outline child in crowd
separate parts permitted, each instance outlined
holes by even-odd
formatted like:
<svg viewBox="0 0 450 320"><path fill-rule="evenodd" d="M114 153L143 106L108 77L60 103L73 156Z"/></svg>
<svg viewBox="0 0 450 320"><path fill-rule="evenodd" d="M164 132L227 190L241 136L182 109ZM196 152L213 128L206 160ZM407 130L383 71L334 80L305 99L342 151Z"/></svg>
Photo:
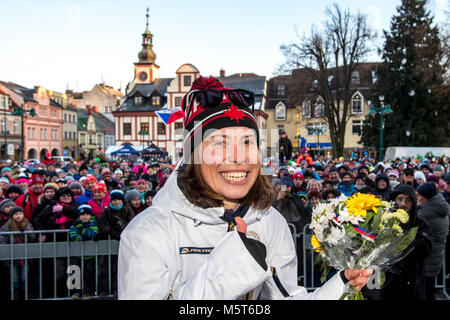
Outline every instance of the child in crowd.
<svg viewBox="0 0 450 320"><path fill-rule="evenodd" d="M74 201L76 201L84 192L84 190L81 183L80 182L76 180L71 180L73 181L69 181L67 185L72 190L73 194Z"/></svg>
<svg viewBox="0 0 450 320"><path fill-rule="evenodd" d="M110 197L107 191L107 189L106 185L102 183L99 183L94 187L93 192L93 198L87 203L91 206L93 215L95 215L99 220L101 216L103 211L110 205Z"/></svg>
<svg viewBox="0 0 450 320"><path fill-rule="evenodd" d="M125 199L126 205L127 205L132 209L135 216L142 212L145 208L144 204L142 201L142 196L140 192L134 189L135 190L129 190L125 195Z"/></svg>
<svg viewBox="0 0 450 320"><path fill-rule="evenodd" d="M1 227L6 224L9 219L10 215L9 214L10 209L15 206L15 204L13 200L9 199L5 199L0 202L0 227Z"/></svg>
<svg viewBox="0 0 450 320"><path fill-rule="evenodd" d="M22 232L34 230L31 224L25 217L23 208L14 205L9 211L9 215L10 217L6 224L1 227L0 232L7 232L20 231L20 234L6 235L0 235L0 244L9 244L13 243L15 244L29 242L34 242L36 238L34 234L25 234ZM9 268L9 272L8 275L12 275L14 291L12 295L14 299L25 299L25 277L28 272L28 265L24 259L15 259L12 264L9 260L4 261Z"/></svg>
<svg viewBox="0 0 450 320"><path fill-rule="evenodd" d="M70 241L86 241L93 240L96 236L98 232L98 225L96 216L92 214L92 209L89 205L83 204L78 209L79 217L74 222L70 229ZM79 266L83 274L83 291L80 287L75 289L72 298L76 299L80 298L80 294L83 293L81 299L85 300L91 298L95 291L95 256L84 256L82 257L76 257L72 258L72 264ZM81 263L83 263L83 268L81 268Z"/></svg>
<svg viewBox="0 0 450 320"><path fill-rule="evenodd" d="M147 208L152 206L152 202L155 195L156 195L156 191L154 190L150 190L146 192L144 196L145 206Z"/></svg>
<svg viewBox="0 0 450 320"><path fill-rule="evenodd" d="M143 179L139 179L136 184L136 190L140 192L141 194L142 202L145 203L145 201L144 197L145 193L149 190L148 181Z"/></svg>
<svg viewBox="0 0 450 320"><path fill-rule="evenodd" d="M134 217L134 212L129 206L125 205L125 196L121 190L113 190L111 193L111 201L109 206L104 211L99 220L99 227L103 239L120 240L120 235L127 225ZM117 288L117 256L115 255L111 257L111 274L112 286L110 289L107 281L109 272L107 265L107 260L105 259L101 265L100 290L100 295L104 295L111 289L114 294L116 294ZM140 198L138 198L139 202L140 204ZM135 189L134 191L138 193Z"/></svg>

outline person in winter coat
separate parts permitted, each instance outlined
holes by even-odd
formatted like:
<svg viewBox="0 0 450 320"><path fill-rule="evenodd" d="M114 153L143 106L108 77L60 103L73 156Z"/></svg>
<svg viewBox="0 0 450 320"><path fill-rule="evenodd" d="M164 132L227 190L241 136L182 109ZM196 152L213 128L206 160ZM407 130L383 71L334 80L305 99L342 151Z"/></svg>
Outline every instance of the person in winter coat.
<svg viewBox="0 0 450 320"><path fill-rule="evenodd" d="M291 192L293 185L291 178L287 175L285 175L280 182L281 189L277 196L276 201L273 203L273 207L281 213L288 223L294 224L294 225L299 231L301 227L300 224L301 218L301 214L305 214L305 213L295 200L294 196ZM302 212L299 211L302 210Z"/></svg>
<svg viewBox="0 0 450 320"><path fill-rule="evenodd" d="M31 180L30 184L30 188L27 193L25 193L18 197L15 201L16 205L22 207L24 210L26 219L31 222L33 217L32 217L34 209L38 205L39 201L38 202L39 196L43 193L44 180L42 176L37 174L33 174Z"/></svg>
<svg viewBox="0 0 450 320"><path fill-rule="evenodd" d="M421 185L416 189L419 206L418 215L429 223L431 227L432 250L425 260L426 294L428 300L434 300L434 287L436 278L441 270L445 256L445 250L446 242L449 226L449 221L450 207L445 200L442 194L438 193L435 184L432 182L428 182Z"/></svg>
<svg viewBox="0 0 450 320"><path fill-rule="evenodd" d="M138 176L136 177L140 177L141 175L146 173L146 167L144 163L143 159L137 159L137 162L133 169L133 172Z"/></svg>
<svg viewBox="0 0 450 320"><path fill-rule="evenodd" d="M89 202L88 200L88 205L90 205L92 209L92 214L99 220L101 216L103 211L110 205L110 197L107 191L107 188L105 184L101 183L99 183L94 187L93 192L94 196L93 197Z"/></svg>
<svg viewBox="0 0 450 320"><path fill-rule="evenodd" d="M73 194L73 200L76 201L80 196L84 194L84 190L82 185L79 181L75 180L72 180L68 182L67 186L72 190Z"/></svg>
<svg viewBox="0 0 450 320"><path fill-rule="evenodd" d="M374 191L375 195L381 197L382 200L389 201L390 197L391 190L390 185L389 178L386 174L382 173L380 173L376 175L375 182L375 189Z"/></svg>
<svg viewBox="0 0 450 320"><path fill-rule="evenodd" d="M145 203L144 203L146 208L150 207L154 204L152 202L157 192L154 190L148 190L144 195L144 199Z"/></svg>
<svg viewBox="0 0 450 320"><path fill-rule="evenodd" d="M9 212L11 208L15 206L15 204L13 200L9 199L5 199L0 202L0 227L1 227L6 224L10 217Z"/></svg>
<svg viewBox="0 0 450 320"><path fill-rule="evenodd" d="M94 187L98 184L98 182L97 178L93 175L87 175L83 182L85 190L83 195L79 196L76 201L79 205L84 204L86 204L92 199Z"/></svg>
<svg viewBox="0 0 450 320"><path fill-rule="evenodd" d="M120 190L113 190L111 193L111 202L108 208L105 209L99 221L99 226L102 238L116 240L120 241L121 234L128 224L134 217L133 210L125 204L125 198L123 192ZM100 287L100 292L104 295L108 290L107 278L108 271L106 260L101 264ZM117 289L117 256L113 256L111 260L112 284L112 290L116 295Z"/></svg>
<svg viewBox="0 0 450 320"><path fill-rule="evenodd" d="M128 191L125 195L125 205L129 206L133 211L134 215L136 216L140 213L145 210L146 207L142 201L142 196L140 192L135 189Z"/></svg>
<svg viewBox="0 0 450 320"><path fill-rule="evenodd" d="M292 156L293 148L291 140L288 138L286 133L283 129L280 134L279 143L279 161L280 165L282 165L287 161L291 160Z"/></svg>
<svg viewBox="0 0 450 320"><path fill-rule="evenodd" d="M343 294L347 281L361 289L372 274L371 270L347 270L339 272L314 292L310 293L303 287L298 286L297 261L294 243L286 220L278 211L271 207L274 197L271 184L260 172L259 143L257 121L250 107L251 95L243 95L241 91L226 89L218 79L199 77L194 82L191 89L183 99L182 105L185 112L185 141L183 153L184 157L154 198L153 206L133 219L122 233L119 248L118 277L118 299L221 299L232 300L241 298L254 299L338 299ZM194 124L201 130L194 130Z"/></svg>
<svg viewBox="0 0 450 320"><path fill-rule="evenodd" d="M70 229L70 241L77 241L75 242L94 240L98 232L98 225L97 218L92 213L92 209L89 205L83 204L78 209L79 217L74 222ZM82 257L73 257L71 260L72 265L77 265L83 272L83 286L84 284L83 292L79 289L75 289L72 298L77 299L82 293L81 299L85 300L91 298L95 291L95 256L84 256Z"/></svg>
<svg viewBox="0 0 450 320"><path fill-rule="evenodd" d="M386 279L384 284L380 289L380 285L375 282L372 286L365 286L362 291L363 295L369 300L425 300L426 296L424 266L426 257L431 250L432 245L431 240L431 231L429 223L417 214L417 203L416 192L412 186L404 184L400 184L394 189L390 195L390 200L395 201L395 206L406 211L409 215L409 220L406 225L401 225L405 230L418 226L418 230L415 239L404 252L409 252L403 259L396 263L385 272ZM378 274L374 274L375 280Z"/></svg>
<svg viewBox="0 0 450 320"><path fill-rule="evenodd" d="M55 202L48 204L40 213L39 212L34 220L34 225L36 230L53 230L57 229L59 230L70 229L71 225L78 215L77 210L78 204L73 201L73 194L70 188L65 187L58 190L55 196ZM56 233L56 241L65 241L68 239L66 234L62 233ZM53 241L53 235L51 232L43 235L45 235L44 241Z"/></svg>
<svg viewBox="0 0 450 320"><path fill-rule="evenodd" d="M9 271L8 275L13 275L14 295L13 293L14 299L24 299L25 295L25 277L28 272L24 259L16 259L11 265L9 261L5 261L7 266L9 266ZM23 208L14 205L9 211L10 219L0 228L0 232L22 231L30 231L34 229L31 224L25 217ZM34 242L36 238L35 234L22 234L6 235L0 235L0 244L8 244L13 243L15 244L28 242L26 243Z"/></svg>
<svg viewBox="0 0 450 320"><path fill-rule="evenodd" d="M38 200L38 204L33 211L31 223L32 222L33 226L35 224L35 220L37 216L41 211L45 209L47 205L54 205L56 201L55 199L56 197L56 193L59 189L58 185L54 183L48 183L44 185L44 190L41 196L39 196Z"/></svg>
<svg viewBox="0 0 450 320"><path fill-rule="evenodd" d="M21 195L23 194L22 188L19 185L15 184L11 184L7 189L5 193L5 198L11 199L14 201Z"/></svg>
<svg viewBox="0 0 450 320"><path fill-rule="evenodd" d="M348 197L352 196L357 190L355 185L353 184L351 172L347 171L342 174L341 175L341 181L337 186L337 190L342 194L343 194Z"/></svg>

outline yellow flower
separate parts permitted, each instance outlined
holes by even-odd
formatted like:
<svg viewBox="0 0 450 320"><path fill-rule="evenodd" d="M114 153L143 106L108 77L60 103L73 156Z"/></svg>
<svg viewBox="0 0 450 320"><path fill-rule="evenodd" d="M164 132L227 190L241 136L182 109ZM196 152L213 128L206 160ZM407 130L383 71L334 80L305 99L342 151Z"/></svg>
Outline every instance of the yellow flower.
<svg viewBox="0 0 450 320"><path fill-rule="evenodd" d="M409 215L408 214L405 210L401 209L399 209L394 213L394 217L400 220L403 224L407 223L409 219Z"/></svg>
<svg viewBox="0 0 450 320"><path fill-rule="evenodd" d="M315 234L311 238L311 244L313 248L315 251L320 253L324 252L322 245Z"/></svg>
<svg viewBox="0 0 450 320"><path fill-rule="evenodd" d="M394 229L399 233L403 233L403 229L397 224L393 224L392 228L393 226L393 230Z"/></svg>
<svg viewBox="0 0 450 320"><path fill-rule="evenodd" d="M381 201L373 195L367 194L358 193L350 197L346 202L346 206L349 214L356 216L361 216L365 218L368 210L372 210L375 213L377 213L377 206L381 206Z"/></svg>

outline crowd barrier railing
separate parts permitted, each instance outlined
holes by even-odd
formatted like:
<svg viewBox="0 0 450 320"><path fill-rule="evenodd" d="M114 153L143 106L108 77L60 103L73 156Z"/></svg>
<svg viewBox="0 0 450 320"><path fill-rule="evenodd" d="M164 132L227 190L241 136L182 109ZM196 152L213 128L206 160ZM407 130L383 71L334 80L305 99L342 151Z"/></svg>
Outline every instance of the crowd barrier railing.
<svg viewBox="0 0 450 320"><path fill-rule="evenodd" d="M104 296L108 298L116 298L116 272L119 241L113 239L93 241L69 241L69 230L38 230L36 231L14 232L0 232L0 239L4 239L0 246L0 262L3 272L8 271L9 277L2 276L0 279L3 283L0 289L5 297L5 290L9 299L14 300L18 298L27 300L36 299L40 300L53 299L72 299L72 294L76 289L82 291L86 285L85 279L88 272L94 272L94 290L97 296L102 289L106 291ZM311 245L312 232L308 224L299 232L293 224L289 224L298 258L298 283L311 291L321 286L319 267L313 263L317 255ZM442 270L436 280L435 288L441 290L444 296L450 301L450 297L447 291L447 283L450 279L444 258ZM11 265L18 265L25 270L23 282L18 285L23 284L23 296L17 296L17 292L21 292L14 280L20 277ZM88 259L95 262L87 272L84 261ZM20 235L24 238L22 243L13 243L14 237ZM47 238L45 242L38 241L44 234Z"/></svg>

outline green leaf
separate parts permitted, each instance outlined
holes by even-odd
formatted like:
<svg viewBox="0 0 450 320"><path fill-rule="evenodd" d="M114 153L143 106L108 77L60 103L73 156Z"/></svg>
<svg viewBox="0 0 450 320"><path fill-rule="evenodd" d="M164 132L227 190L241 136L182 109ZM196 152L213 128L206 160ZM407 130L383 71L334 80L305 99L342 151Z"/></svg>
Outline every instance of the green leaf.
<svg viewBox="0 0 450 320"><path fill-rule="evenodd" d="M405 236L404 236L399 245L398 248L399 251L402 251L408 247L415 238L417 233L418 227L418 226L415 227L410 229L407 235Z"/></svg>
<svg viewBox="0 0 450 320"><path fill-rule="evenodd" d="M379 232L381 220L382 214L382 207L378 207L377 210L377 214L374 215L374 219L372 221L371 225L369 229L373 231L374 233L378 234Z"/></svg>

